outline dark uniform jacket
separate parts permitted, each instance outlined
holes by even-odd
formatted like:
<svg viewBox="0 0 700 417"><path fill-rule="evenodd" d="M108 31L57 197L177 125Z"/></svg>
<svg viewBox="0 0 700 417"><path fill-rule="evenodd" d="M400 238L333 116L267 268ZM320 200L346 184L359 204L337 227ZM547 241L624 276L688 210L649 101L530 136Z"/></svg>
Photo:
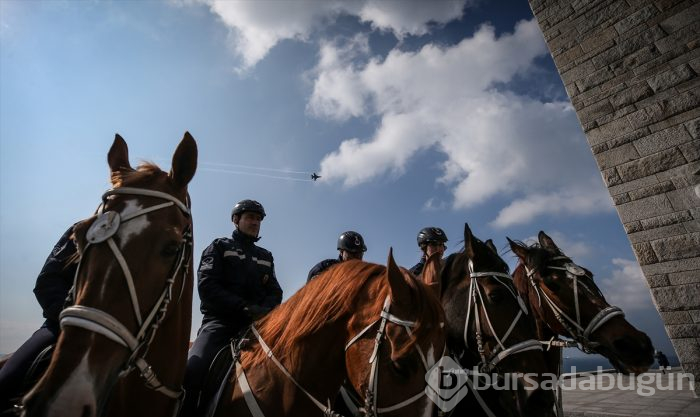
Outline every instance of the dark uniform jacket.
<svg viewBox="0 0 700 417"><path fill-rule="evenodd" d="M203 325L214 321L240 330L252 321L244 311L245 307L254 305L271 309L281 303L283 293L275 276L273 257L269 251L254 244L258 240L235 230L230 238L220 238L213 241L202 253L198 274L198 287L201 303L200 310L204 316Z"/></svg>
<svg viewBox="0 0 700 417"><path fill-rule="evenodd" d="M307 283L327 269L333 265L338 264L336 263L342 262L338 259L326 259L316 264L309 272L307 278Z"/></svg>
<svg viewBox="0 0 700 417"><path fill-rule="evenodd" d="M72 287L74 278L77 268L77 262L66 263L76 254L77 250L73 241L70 237L73 231L72 225L63 235L56 244L47 259L42 269L37 278L34 290L33 290L36 297L43 310L43 315L47 320L47 324L58 326L59 315L63 308L70 289Z"/></svg>

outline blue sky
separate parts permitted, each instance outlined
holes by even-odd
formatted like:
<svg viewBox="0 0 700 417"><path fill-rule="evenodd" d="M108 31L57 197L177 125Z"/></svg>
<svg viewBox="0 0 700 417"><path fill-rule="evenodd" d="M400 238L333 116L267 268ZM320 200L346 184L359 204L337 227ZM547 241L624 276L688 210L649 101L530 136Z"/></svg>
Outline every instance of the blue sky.
<svg viewBox="0 0 700 417"><path fill-rule="evenodd" d="M106 154L117 132L129 143L132 165L147 159L168 168L171 155L185 131L190 131L199 145L199 170L190 186L195 224L195 260L214 238L231 234L230 211L234 202L248 197L262 201L268 213L262 227L260 244L274 254L278 278L287 298L303 285L308 270L319 260L336 256L335 241L343 230L362 232L369 249L364 259L383 264L391 246L399 263L410 268L420 256L414 237L420 228L430 225L442 227L450 237L448 252L459 250L465 220L479 238L493 238L506 260L515 265L504 238L530 239L543 229L575 260L592 270L610 302L621 306L633 324L650 334L657 348L672 350L635 258L526 0L488 1L324 1L214 2L209 0L137 1L0 1L0 353L15 350L42 322L41 311L32 294L35 278L54 243L69 224L90 215L109 186ZM324 177L316 183L307 180L314 170ZM193 333L202 318L195 308Z"/></svg>

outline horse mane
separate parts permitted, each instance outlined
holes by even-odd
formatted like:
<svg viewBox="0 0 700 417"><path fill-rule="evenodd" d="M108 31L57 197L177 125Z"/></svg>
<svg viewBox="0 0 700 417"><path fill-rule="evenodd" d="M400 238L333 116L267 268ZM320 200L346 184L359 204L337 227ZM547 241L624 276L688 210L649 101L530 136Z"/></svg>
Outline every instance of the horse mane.
<svg viewBox="0 0 700 417"><path fill-rule="evenodd" d="M111 176L111 182L114 187L127 187L147 180L158 174L163 172L154 162L142 162L136 169L128 170L122 170L113 172Z"/></svg>
<svg viewBox="0 0 700 417"><path fill-rule="evenodd" d="M385 299L389 292L389 286L383 278L386 270L386 266L359 261L352 260L336 264L308 283L285 302L256 324L262 337L270 346L278 358L285 358L290 368L295 368L300 362L302 354L297 342L318 331L325 326L344 318L349 319L357 310L358 296L363 288L371 286L366 297L374 301L372 308L360 317L352 318L357 320L366 319L367 314L378 319ZM397 352L398 357L405 355L417 341L424 337L431 324L439 323L441 318L439 302L421 282L404 276L412 294L414 310L418 316L410 343ZM268 359L262 349L257 349L246 359L252 368Z"/></svg>

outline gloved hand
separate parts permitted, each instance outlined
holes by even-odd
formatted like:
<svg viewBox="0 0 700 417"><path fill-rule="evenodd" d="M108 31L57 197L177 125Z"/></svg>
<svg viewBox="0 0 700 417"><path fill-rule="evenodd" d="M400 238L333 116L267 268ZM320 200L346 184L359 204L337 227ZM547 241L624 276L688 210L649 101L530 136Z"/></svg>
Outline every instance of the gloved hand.
<svg viewBox="0 0 700 417"><path fill-rule="evenodd" d="M244 312L254 321L258 320L270 311L269 308L257 305L251 304L244 308Z"/></svg>

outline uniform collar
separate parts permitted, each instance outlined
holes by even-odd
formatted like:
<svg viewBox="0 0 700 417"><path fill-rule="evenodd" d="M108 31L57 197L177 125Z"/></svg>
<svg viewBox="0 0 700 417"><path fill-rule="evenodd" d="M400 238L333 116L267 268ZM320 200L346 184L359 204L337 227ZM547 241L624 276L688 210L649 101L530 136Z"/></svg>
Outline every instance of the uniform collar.
<svg viewBox="0 0 700 417"><path fill-rule="evenodd" d="M232 238L236 241L242 244L252 246L255 242L259 241L261 237L253 237L244 233L240 232L238 229L234 229L232 233Z"/></svg>

